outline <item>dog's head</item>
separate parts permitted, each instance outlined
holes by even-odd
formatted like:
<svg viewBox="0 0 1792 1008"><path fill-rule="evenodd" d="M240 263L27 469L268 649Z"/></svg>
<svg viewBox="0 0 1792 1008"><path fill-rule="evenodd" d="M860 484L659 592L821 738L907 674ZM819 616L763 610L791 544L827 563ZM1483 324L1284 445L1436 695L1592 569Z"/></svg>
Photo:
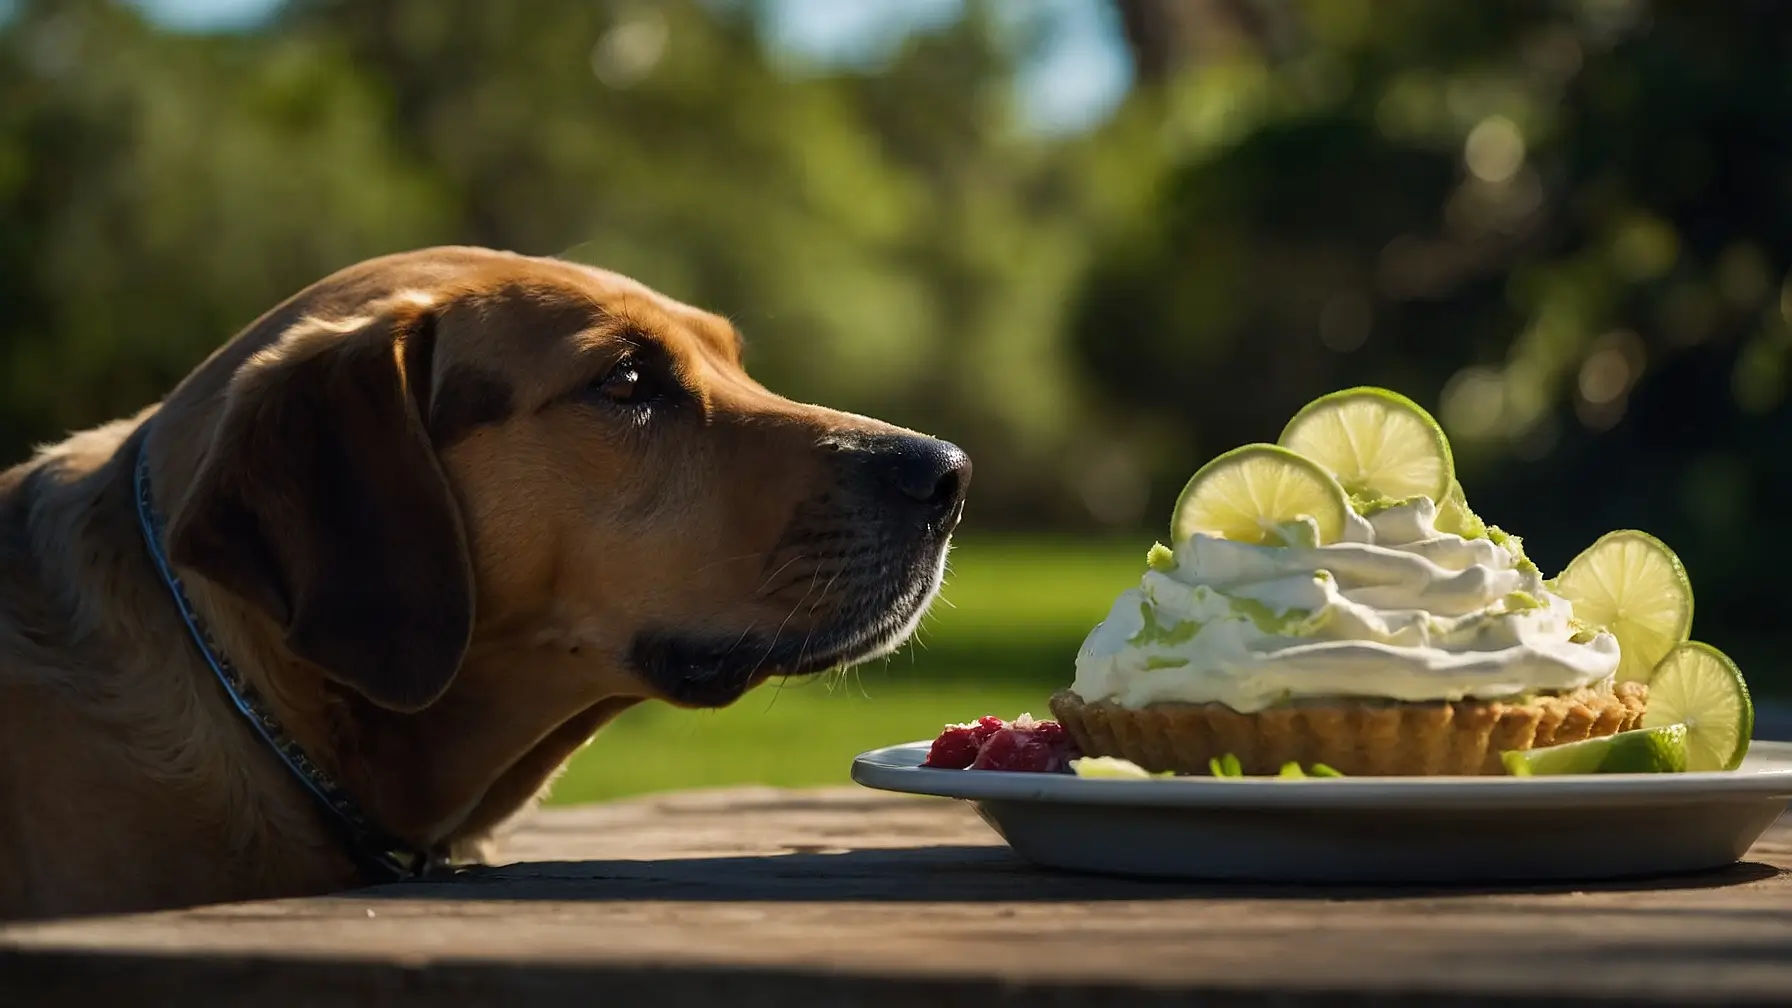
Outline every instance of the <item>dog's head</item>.
<svg viewBox="0 0 1792 1008"><path fill-rule="evenodd" d="M523 674L532 651L554 655L553 667L622 670L641 694L693 706L725 705L768 676L813 673L884 653L906 638L935 593L970 475L969 460L953 445L859 416L790 401L766 390L743 370L740 337L724 319L676 302L623 277L567 263L468 250L438 250L371 263L324 281L262 320L213 364L216 406L196 475L173 508L168 541L173 561L235 594L278 624L291 653L385 708L421 710L448 690L473 641L501 642Z"/></svg>

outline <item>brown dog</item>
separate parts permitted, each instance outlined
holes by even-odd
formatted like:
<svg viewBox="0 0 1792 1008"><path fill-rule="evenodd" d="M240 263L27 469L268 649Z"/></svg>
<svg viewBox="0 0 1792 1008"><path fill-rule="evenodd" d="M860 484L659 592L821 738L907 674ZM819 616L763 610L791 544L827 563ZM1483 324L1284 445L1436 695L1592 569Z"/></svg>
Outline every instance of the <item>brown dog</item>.
<svg viewBox="0 0 1792 1008"><path fill-rule="evenodd" d="M475 853L493 830L532 802L567 758L618 712L648 697L688 706L723 706L768 676L814 673L889 651L906 637L936 592L971 468L956 447L864 418L772 395L742 370L740 340L728 323L616 275L568 263L469 248L441 248L368 261L322 280L266 314L195 370L158 408L70 438L0 476L0 917L116 911L337 890L381 878L341 811L318 798L233 703L219 677L232 674L271 716L271 736L344 796L369 829L414 851ZM182 619L182 587L205 645ZM162 550L178 588L157 573Z"/></svg>

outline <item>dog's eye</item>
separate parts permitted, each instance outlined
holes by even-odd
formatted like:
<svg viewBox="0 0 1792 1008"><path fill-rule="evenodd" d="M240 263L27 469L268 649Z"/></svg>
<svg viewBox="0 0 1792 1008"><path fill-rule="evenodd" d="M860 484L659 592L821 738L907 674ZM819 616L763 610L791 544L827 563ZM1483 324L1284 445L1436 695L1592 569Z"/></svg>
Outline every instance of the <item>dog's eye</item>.
<svg viewBox="0 0 1792 1008"><path fill-rule="evenodd" d="M649 399L647 382L643 378L641 368L634 362L626 360L619 363L593 385L594 391L604 398L619 404L635 404Z"/></svg>

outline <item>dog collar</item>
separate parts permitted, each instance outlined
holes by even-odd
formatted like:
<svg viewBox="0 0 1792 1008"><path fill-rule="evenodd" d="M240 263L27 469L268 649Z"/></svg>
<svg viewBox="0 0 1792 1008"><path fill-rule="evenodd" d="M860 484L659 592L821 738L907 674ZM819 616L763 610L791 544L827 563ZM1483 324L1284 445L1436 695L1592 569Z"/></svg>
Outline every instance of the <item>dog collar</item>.
<svg viewBox="0 0 1792 1008"><path fill-rule="evenodd" d="M162 583L169 591L195 645L234 706L288 769L335 818L346 834L354 857L363 870L391 881L409 880L433 874L449 865L442 851L423 851L384 833L374 826L362 810L284 729L257 689L238 672L216 644L165 555L161 542L164 528L152 501L148 464L146 436L139 442L134 475L136 507L143 539Z"/></svg>

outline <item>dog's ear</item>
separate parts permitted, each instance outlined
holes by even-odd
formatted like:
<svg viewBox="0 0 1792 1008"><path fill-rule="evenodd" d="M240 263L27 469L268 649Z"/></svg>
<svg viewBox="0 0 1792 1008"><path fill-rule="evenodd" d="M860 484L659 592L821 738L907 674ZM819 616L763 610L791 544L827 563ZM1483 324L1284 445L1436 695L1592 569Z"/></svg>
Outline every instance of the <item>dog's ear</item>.
<svg viewBox="0 0 1792 1008"><path fill-rule="evenodd" d="M283 627L290 651L385 708L410 712L426 707L446 691L465 655L473 619L472 568L461 517L430 440L427 425L436 316L426 307L405 302L343 325L302 322L236 372L198 474L170 520L168 546L173 563L197 572L264 611Z"/></svg>

